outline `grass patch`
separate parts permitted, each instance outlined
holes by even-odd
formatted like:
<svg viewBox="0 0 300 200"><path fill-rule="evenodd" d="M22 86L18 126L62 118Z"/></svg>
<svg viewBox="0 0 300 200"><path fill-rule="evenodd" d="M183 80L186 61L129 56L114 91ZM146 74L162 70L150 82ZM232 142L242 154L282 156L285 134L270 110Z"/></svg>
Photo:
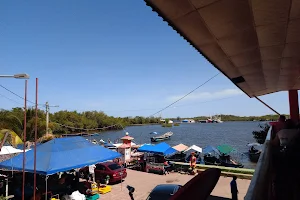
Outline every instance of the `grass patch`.
<svg viewBox="0 0 300 200"><path fill-rule="evenodd" d="M172 127L172 124L162 124L162 127Z"/></svg>
<svg viewBox="0 0 300 200"><path fill-rule="evenodd" d="M207 165L197 164L196 167L196 169L201 169L205 170L211 168L216 168L221 169L222 172L233 173L238 174L253 175L255 170L253 169L239 168L225 167L221 166ZM181 167L179 166L185 167L189 167L189 163L185 163L175 162L175 167Z"/></svg>

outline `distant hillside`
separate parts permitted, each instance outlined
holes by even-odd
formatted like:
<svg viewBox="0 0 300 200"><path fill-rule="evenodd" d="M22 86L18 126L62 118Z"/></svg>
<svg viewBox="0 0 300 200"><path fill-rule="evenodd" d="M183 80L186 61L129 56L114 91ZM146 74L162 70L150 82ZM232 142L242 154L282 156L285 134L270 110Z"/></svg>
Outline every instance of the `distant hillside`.
<svg viewBox="0 0 300 200"><path fill-rule="evenodd" d="M223 122L224 121L275 121L277 120L279 116L277 115L272 115L254 116L244 116L226 115L220 115ZM211 116L198 116L196 117L188 118L184 118L178 117L173 120L189 119L193 119L197 121L198 120L205 120ZM289 118L289 115L284 115L288 118Z"/></svg>

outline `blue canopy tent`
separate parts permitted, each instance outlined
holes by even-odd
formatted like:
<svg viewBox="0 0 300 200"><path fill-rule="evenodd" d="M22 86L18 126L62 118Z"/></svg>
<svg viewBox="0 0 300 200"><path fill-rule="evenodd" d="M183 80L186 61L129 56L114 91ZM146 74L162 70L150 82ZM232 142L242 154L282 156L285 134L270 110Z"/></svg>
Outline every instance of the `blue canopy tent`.
<svg viewBox="0 0 300 200"><path fill-rule="evenodd" d="M208 146L203 149L203 154L206 154L215 153L219 155L220 155L220 154L219 150L212 146Z"/></svg>
<svg viewBox="0 0 300 200"><path fill-rule="evenodd" d="M168 143L162 142L164 143L160 143L156 145L150 145L146 144L137 149L137 150L141 152L145 152L161 154L166 155L166 156L169 155L173 154L177 152L177 150L176 150L167 144Z"/></svg>
<svg viewBox="0 0 300 200"><path fill-rule="evenodd" d="M79 168L93 164L113 159L122 156L118 153L105 148L98 145L93 144L82 137L77 136L75 137L57 138L50 141L41 145L37 146L36 155L36 173L44 175L51 175L60 172L67 171L72 169ZM23 153L22 153L8 160L4 161L0 163L0 168L3 168L11 170L23 170ZM30 172L34 172L34 150L30 150L25 153L26 162L25 165L25 171Z"/></svg>

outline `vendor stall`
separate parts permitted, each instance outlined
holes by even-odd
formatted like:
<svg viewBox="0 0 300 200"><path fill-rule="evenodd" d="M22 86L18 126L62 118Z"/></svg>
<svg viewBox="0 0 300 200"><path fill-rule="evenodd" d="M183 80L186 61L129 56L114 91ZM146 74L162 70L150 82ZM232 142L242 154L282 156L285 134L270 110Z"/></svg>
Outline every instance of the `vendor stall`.
<svg viewBox="0 0 300 200"><path fill-rule="evenodd" d="M131 156L130 160L127 163L127 168L140 171L144 171L145 166L144 161L145 163L144 158L144 153L142 152L133 152L132 151Z"/></svg>
<svg viewBox="0 0 300 200"><path fill-rule="evenodd" d="M68 137L64 138L57 138L36 147L36 173L40 175L39 177L43 178L43 184L39 189L39 184L37 184L39 191L43 191L43 194L50 195L51 191L55 191L52 194L57 194L56 190L60 192L66 188L71 188L69 187L73 182L74 176L66 174L58 179L54 174L60 172L64 172L79 168L113 159L121 156L120 154L85 140L83 137ZM10 170L17 170L22 171L23 167L23 153L20 154L10 159L0 163L0 168L4 168ZM25 153L26 161L24 170L27 172L34 173L34 151L30 150ZM31 178L26 178L26 183L30 184ZM38 178L36 183L39 183ZM28 185L30 188L32 185ZM48 176L53 175L55 176Z"/></svg>
<svg viewBox="0 0 300 200"><path fill-rule="evenodd" d="M159 143L161 144L153 145L144 145L139 148L138 149L139 152L145 152L144 157L144 159L146 163L145 171L147 172L151 172L156 173L163 174L165 170L165 166L164 163L166 160L165 161L165 156L171 155L177 152L176 150L171 147L166 143Z"/></svg>

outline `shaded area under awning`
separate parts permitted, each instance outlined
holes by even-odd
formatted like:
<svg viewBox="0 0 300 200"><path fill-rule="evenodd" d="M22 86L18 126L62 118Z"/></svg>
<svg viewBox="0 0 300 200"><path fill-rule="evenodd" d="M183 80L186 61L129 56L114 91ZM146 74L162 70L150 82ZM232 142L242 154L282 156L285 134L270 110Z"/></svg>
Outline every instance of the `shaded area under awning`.
<svg viewBox="0 0 300 200"><path fill-rule="evenodd" d="M270 93L295 89L300 89L300 36L300 5L299 1L295 0L284 1L280 0L251 0L247 1L241 0L207 0L203 1L195 0L184 1L180 0L145 0L147 4L153 8L168 24L182 36L238 87L251 97L258 96Z"/></svg>

